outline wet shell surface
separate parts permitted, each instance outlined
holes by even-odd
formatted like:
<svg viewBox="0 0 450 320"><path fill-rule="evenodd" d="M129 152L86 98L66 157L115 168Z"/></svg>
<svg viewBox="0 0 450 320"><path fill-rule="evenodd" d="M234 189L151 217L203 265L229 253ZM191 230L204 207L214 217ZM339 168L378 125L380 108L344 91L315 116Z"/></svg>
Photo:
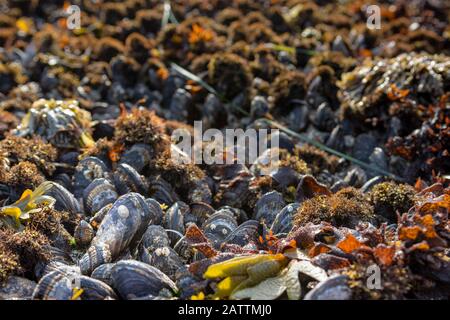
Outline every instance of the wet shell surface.
<svg viewBox="0 0 450 320"><path fill-rule="evenodd" d="M272 191L263 195L257 202L255 206L254 219L258 221L264 221L265 224L269 226L273 223L275 219L277 214L286 206L286 204L283 198L282 194L276 191Z"/></svg>
<svg viewBox="0 0 450 320"><path fill-rule="evenodd" d="M151 159L152 150L151 147L145 144L135 144L128 150L124 152L120 159L119 164L125 164L129 165L135 169L139 174L143 169L144 167L148 165Z"/></svg>
<svg viewBox="0 0 450 320"><path fill-rule="evenodd" d="M54 271L46 275L41 278L34 291L32 297L33 299L50 300L70 300L73 294L73 285L71 280L64 274L58 271Z"/></svg>
<svg viewBox="0 0 450 320"><path fill-rule="evenodd" d="M74 214L81 213L82 211L80 204L73 194L69 191L63 186L55 182L52 182L52 187L46 194L50 196L56 200L55 205L55 209L68 212Z"/></svg>
<svg viewBox="0 0 450 320"><path fill-rule="evenodd" d="M189 211L189 207L183 202L176 202L168 209L164 216L163 222L163 226L170 231L168 235L170 240L173 245L184 235L185 229L185 224L184 220L185 214Z"/></svg>
<svg viewBox="0 0 450 320"><path fill-rule="evenodd" d="M235 219L232 215L221 212L217 212L207 219L202 227L206 235L215 245L219 245L231 232L236 229L238 225Z"/></svg>
<svg viewBox="0 0 450 320"><path fill-rule="evenodd" d="M99 178L92 181L86 189L84 190L83 194L84 206L87 211L92 215L99 211L102 208L109 204L113 203L119 197L116 191L114 186L107 180L103 178Z"/></svg>
<svg viewBox="0 0 450 320"><path fill-rule="evenodd" d="M111 275L111 271L114 265L114 263L106 263L97 267L91 274L91 278L99 280L110 286L112 285Z"/></svg>
<svg viewBox="0 0 450 320"><path fill-rule="evenodd" d="M80 264L83 274L92 272L99 265L106 262L111 262L104 259L95 259L99 257L114 259L118 257L125 248L133 248L141 238L147 227L152 216L151 210L148 206L145 200L140 194L134 193L128 193L117 200L105 216L98 229L96 235L92 241L93 251L88 251L82 259L86 263ZM94 259L89 258L89 253L92 253ZM98 255L95 248L100 248Z"/></svg>
<svg viewBox="0 0 450 320"><path fill-rule="evenodd" d="M116 293L114 291L110 286L103 282L99 280L84 276L80 276L79 280L80 288L84 291L81 295L81 300L96 300L113 299L117 299Z"/></svg>
<svg viewBox="0 0 450 320"><path fill-rule="evenodd" d="M78 263L82 274L91 274L92 271L99 266L112 261L111 253L108 244L100 244L98 245L94 245L88 248L86 252L82 257Z"/></svg>
<svg viewBox="0 0 450 320"><path fill-rule="evenodd" d="M128 300L147 296L149 295L158 296L163 288L175 292L177 289L175 283L166 275L155 267L148 265L144 263L132 260L124 260L116 263L112 269L111 273L113 286L122 298Z"/></svg>
<svg viewBox="0 0 450 320"><path fill-rule="evenodd" d="M123 163L118 166L113 175L113 180L117 191L121 196L130 192L136 192L145 195L148 193L148 182L145 177L141 176L133 167L125 163Z"/></svg>
<svg viewBox="0 0 450 320"><path fill-rule="evenodd" d="M110 174L110 170L102 160L98 158L94 157L86 157L79 162L75 169L74 178L74 194L76 198L81 198L85 189L92 181L98 178L109 178Z"/></svg>
<svg viewBox="0 0 450 320"><path fill-rule="evenodd" d="M90 245L91 242L95 234L93 229L91 225L87 222L83 220L82 219L75 229L74 233L74 237L77 244L78 245L82 247L86 247L86 246Z"/></svg>

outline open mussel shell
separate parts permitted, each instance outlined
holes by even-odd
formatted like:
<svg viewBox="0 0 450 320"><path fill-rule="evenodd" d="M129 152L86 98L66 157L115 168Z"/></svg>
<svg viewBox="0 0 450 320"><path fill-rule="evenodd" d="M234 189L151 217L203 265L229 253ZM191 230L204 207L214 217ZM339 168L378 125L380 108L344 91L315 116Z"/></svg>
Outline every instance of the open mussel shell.
<svg viewBox="0 0 450 320"><path fill-rule="evenodd" d="M270 228L274 234L288 234L291 230L293 226L293 217L299 207L299 203L291 203L286 206L277 214L273 223L272 224L271 228Z"/></svg>
<svg viewBox="0 0 450 320"><path fill-rule="evenodd" d="M258 200L255 206L254 216L253 218L258 221L263 221L268 227L272 224L275 219L277 215L286 205L282 194L276 191L272 191L265 194Z"/></svg>
<svg viewBox="0 0 450 320"><path fill-rule="evenodd" d="M138 173L142 172L143 168L147 166L151 159L153 153L152 149L149 145L145 144L139 144L134 145L129 149L122 154L119 164L127 164L134 168Z"/></svg>
<svg viewBox="0 0 450 320"><path fill-rule="evenodd" d="M209 240L211 240L215 246L219 245L232 231L236 229L238 225L235 217L231 215L224 212L217 212L206 220L202 227L202 229Z"/></svg>
<svg viewBox="0 0 450 320"><path fill-rule="evenodd" d="M137 193L129 193L120 197L113 205L104 218L97 231L96 235L92 241L92 246L101 248L105 253L109 250L110 261L102 261L102 259L91 259L88 257L90 250L81 259L87 263L80 266L84 275L92 272L95 268L103 263L109 262L115 259L126 249L133 249L141 239L150 222L153 215L150 208L143 197ZM95 252L90 252L96 257ZM108 255L103 256L108 258Z"/></svg>
<svg viewBox="0 0 450 320"><path fill-rule="evenodd" d="M70 300L73 294L73 284L70 278L63 273L59 271L54 271L47 274L42 277L36 287L32 295L32 299L47 300Z"/></svg>
<svg viewBox="0 0 450 320"><path fill-rule="evenodd" d="M97 267L91 274L91 278L99 280L105 283L110 286L112 285L111 275L111 271L114 265L114 263L106 263Z"/></svg>
<svg viewBox="0 0 450 320"><path fill-rule="evenodd" d="M343 275L337 275L329 278L323 281L318 284L310 291L305 295L304 300L350 300L352 296L352 292L348 285L348 280L347 276Z"/></svg>
<svg viewBox="0 0 450 320"><path fill-rule="evenodd" d="M111 287L102 281L85 276L80 276L79 280L80 286L83 290L81 297L82 300L96 300L113 299L117 299L117 295Z"/></svg>
<svg viewBox="0 0 450 320"><path fill-rule="evenodd" d="M118 197L117 193L114 186L107 180L103 178L99 178L92 181L84 191L83 194L83 198L85 210L90 214L94 214L107 205L113 203Z"/></svg>
<svg viewBox="0 0 450 320"><path fill-rule="evenodd" d="M166 212L163 221L163 225L166 230L170 230L168 235L171 242L173 246L184 234L185 232L185 225L184 218L185 214L189 211L189 206L183 202L179 201L171 206Z"/></svg>
<svg viewBox="0 0 450 320"><path fill-rule="evenodd" d="M74 233L74 237L77 245L81 247L87 247L91 242L94 236L94 231L92 226L87 222L83 220L82 219L76 227Z"/></svg>
<svg viewBox="0 0 450 320"><path fill-rule="evenodd" d="M159 295L162 289L168 289L176 293L177 289L175 283L166 275L155 267L146 264L142 262L131 260L123 260L116 263L112 269L111 275L113 287L119 294L121 298L129 300L150 295L157 296Z"/></svg>
<svg viewBox="0 0 450 320"><path fill-rule="evenodd" d="M45 193L50 196L56 200L55 205L54 204L56 210L65 211L74 214L81 213L82 211L80 204L73 194L64 187L56 182L52 182L52 187Z"/></svg>
<svg viewBox="0 0 450 320"><path fill-rule="evenodd" d="M151 197L160 203L165 205L172 206L175 202L179 200L178 195L174 191L171 185L166 181L162 178L158 176L159 177L152 177L149 179L150 181L149 193Z"/></svg>
<svg viewBox="0 0 450 320"><path fill-rule="evenodd" d="M259 222L255 220L247 220L230 233L224 240L224 243L232 244L236 244L240 246L244 246L251 242L257 242L259 234L258 232Z"/></svg>
<svg viewBox="0 0 450 320"><path fill-rule="evenodd" d="M109 179L110 171L106 164L100 159L95 157L86 157L79 162L75 169L74 178L74 193L76 198L81 198L83 194L85 188L95 179L100 178L104 178Z"/></svg>
<svg viewBox="0 0 450 320"><path fill-rule="evenodd" d="M121 163L123 164L119 164L116 170L113 175L113 180L117 191L121 196L130 192L136 192L145 195L148 193L148 189L149 187L147 179L139 174L133 167L125 163Z"/></svg>
<svg viewBox="0 0 450 320"><path fill-rule="evenodd" d="M296 194L297 202L302 202L307 199L312 198L318 195L331 195L331 191L324 185L318 182L313 176L309 175L304 175L300 180L299 185L298 183Z"/></svg>

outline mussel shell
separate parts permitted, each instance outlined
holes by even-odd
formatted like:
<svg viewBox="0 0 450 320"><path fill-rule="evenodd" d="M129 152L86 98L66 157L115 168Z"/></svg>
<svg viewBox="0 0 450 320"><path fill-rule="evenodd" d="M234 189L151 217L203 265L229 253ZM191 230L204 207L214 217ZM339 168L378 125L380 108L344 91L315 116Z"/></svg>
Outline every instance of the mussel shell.
<svg viewBox="0 0 450 320"><path fill-rule="evenodd" d="M188 198L190 203L194 202L198 202L211 203L212 201L212 194L209 185L205 179L201 179L203 180L197 180L193 181L193 183L190 189L188 194Z"/></svg>
<svg viewBox="0 0 450 320"><path fill-rule="evenodd" d="M190 208L189 212L185 215L185 225L189 223L194 223L198 225L202 225L211 215L215 213L215 212L214 208L210 205L206 203L202 202L193 202L195 203L190 203Z"/></svg>
<svg viewBox="0 0 450 320"><path fill-rule="evenodd" d="M45 275L41 278L34 291L31 299L50 300L70 300L73 294L73 284L70 278L64 274L58 271L54 271L50 273Z"/></svg>
<svg viewBox="0 0 450 320"><path fill-rule="evenodd" d="M149 187L148 182L145 177L141 176L135 169L126 163L121 163L117 168L113 175L113 180L117 191L121 196L130 192L135 192L139 193L143 195L147 195Z"/></svg>
<svg viewBox="0 0 450 320"><path fill-rule="evenodd" d="M145 200L152 214L151 220L151 224L155 224L157 225L161 224L164 214L164 213L159 202L154 199L150 198L148 198Z"/></svg>
<svg viewBox="0 0 450 320"><path fill-rule="evenodd" d="M100 159L95 157L86 157L79 162L75 169L74 178L74 193L76 198L81 198L83 194L84 189L95 179L100 178L104 178L108 179L110 175L110 171L106 164Z"/></svg>
<svg viewBox="0 0 450 320"><path fill-rule="evenodd" d="M96 229L101 223L106 215L112 207L112 204L109 204L107 205L96 212L94 216L90 219L89 223Z"/></svg>
<svg viewBox="0 0 450 320"><path fill-rule="evenodd" d="M175 244L174 249L180 257L186 261L187 261L191 260L194 254L195 253L193 249L189 244L185 236L184 236Z"/></svg>
<svg viewBox="0 0 450 320"><path fill-rule="evenodd" d="M302 202L307 199L311 198L318 195L330 195L331 193L329 189L324 185L319 183L313 176L309 175L304 175L300 180L299 184L298 184L296 193L297 202Z"/></svg>
<svg viewBox="0 0 450 320"><path fill-rule="evenodd" d="M73 185L72 184L72 179L70 175L66 173L59 173L61 174L57 174L53 179L52 178L53 182L57 183L69 191L72 190Z"/></svg>
<svg viewBox="0 0 450 320"><path fill-rule="evenodd" d="M212 241L214 245L217 245L223 241L232 231L236 229L238 225L235 218L228 214L219 211L214 214L209 218L207 219L202 227L202 229L207 237Z"/></svg>
<svg viewBox="0 0 450 320"><path fill-rule="evenodd" d="M299 203L291 203L286 206L277 214L273 223L270 229L271 229L274 234L286 234L290 232L293 226L293 217L300 205Z"/></svg>
<svg viewBox="0 0 450 320"><path fill-rule="evenodd" d="M168 230L173 231L169 233L169 238L173 246L181 237L185 233L185 229L184 216L189 210L189 206L183 202L179 201L171 206L167 211L164 217L163 222L163 226ZM181 236L177 234L181 234Z"/></svg>
<svg viewBox="0 0 450 320"><path fill-rule="evenodd" d="M75 265L71 265L58 261L50 261L50 262L46 264L41 268L39 269L35 268L35 273L38 279L39 279L48 274L52 272L57 271L66 275L67 276L72 275L78 275L81 273L79 267Z"/></svg>
<svg viewBox="0 0 450 320"><path fill-rule="evenodd" d="M263 195L257 202L255 206L254 215L254 219L258 221L264 221L267 226L270 226L273 222L275 220L276 216L286 205L282 194L276 191L272 191Z"/></svg>
<svg viewBox="0 0 450 320"><path fill-rule="evenodd" d="M78 246L84 247L88 246L91 242L94 236L94 231L91 225L87 222L83 220L81 220L75 229L74 233L74 237L76 242Z"/></svg>
<svg viewBox="0 0 450 320"><path fill-rule="evenodd" d="M170 241L169 237L167 233L163 227L158 225L150 225L145 232L142 238L140 246L152 252L158 248L164 247L170 245Z"/></svg>
<svg viewBox="0 0 450 320"><path fill-rule="evenodd" d="M124 260L116 263L112 269L111 276L114 289L119 293L120 297L127 300L147 296L149 295L158 296L161 290L165 288L174 291L178 290L177 289L174 282L166 275L155 267L146 264L142 262L131 260Z"/></svg>
<svg viewBox="0 0 450 320"><path fill-rule="evenodd" d="M305 295L304 300L350 300L352 296L352 292L347 283L348 279L346 275L337 275L329 278L321 282L315 286L315 288L310 291Z"/></svg>
<svg viewBox="0 0 450 320"><path fill-rule="evenodd" d="M91 214L95 214L97 212L102 208L107 205L113 203L118 197L117 193L114 186L107 180L103 178L97 178L99 179L94 179L84 191L83 194L84 206L86 211Z"/></svg>
<svg viewBox="0 0 450 320"><path fill-rule="evenodd" d="M150 222L153 215L150 208L143 197L137 193L129 193L120 197L113 205L104 218L97 231L96 235L92 241L92 246L99 246L103 249L107 249L110 253L110 257L114 260L121 254L124 249L133 249L141 239ZM100 264L101 260L91 260L89 261L95 263L87 264L88 268L82 268L82 272L90 270L91 272ZM104 263L111 261L104 261Z"/></svg>
<svg viewBox="0 0 450 320"><path fill-rule="evenodd" d="M259 222L255 220L247 220L230 233L224 240L224 243L232 244L236 244L240 246L244 246L251 242L258 242L259 233L258 235Z"/></svg>
<svg viewBox="0 0 450 320"><path fill-rule="evenodd" d="M70 212L68 213L74 214L81 213L82 211L80 204L73 194L64 187L56 182L52 182L52 186L46 194L54 198L56 201L54 206L56 210Z"/></svg>
<svg viewBox="0 0 450 320"><path fill-rule="evenodd" d="M111 275L111 271L114 265L114 263L106 263L97 267L91 274L91 278L99 280L105 283L110 286L112 285Z"/></svg>
<svg viewBox="0 0 450 320"><path fill-rule="evenodd" d="M117 299L117 297L114 291L110 286L103 282L99 280L84 276L80 276L80 286L83 290L81 297L82 300L103 300L108 298Z"/></svg>
<svg viewBox="0 0 450 320"><path fill-rule="evenodd" d="M103 243L89 247L87 251L83 256L78 263L82 274L87 274L87 275L91 274L94 269L103 264L108 263L112 261L111 253L108 245Z"/></svg>
<svg viewBox="0 0 450 320"><path fill-rule="evenodd" d="M166 247L161 247L154 250L151 256L151 265L155 267L161 271L172 279L174 279L176 273L178 269L184 265L182 260L175 250L168 246L164 246Z"/></svg>
<svg viewBox="0 0 450 320"><path fill-rule="evenodd" d="M173 190L172 186L166 181L160 177L153 177L149 179L150 181L149 193L151 197L160 203L170 206L180 199L177 194Z"/></svg>
<svg viewBox="0 0 450 320"><path fill-rule="evenodd" d="M138 173L142 172L143 168L148 165L151 159L153 151L149 145L145 144L139 144L134 145L129 149L122 154L119 164L127 164L133 167Z"/></svg>
<svg viewBox="0 0 450 320"><path fill-rule="evenodd" d="M37 284L33 281L22 277L13 276L9 276L7 280L0 286L0 300L30 300L35 289Z"/></svg>
<svg viewBox="0 0 450 320"><path fill-rule="evenodd" d="M284 190L285 189L290 186L297 186L299 182L301 177L299 173L294 170L293 168L284 166L285 167L281 167L277 168L270 173L270 175L277 183L279 187L280 188Z"/></svg>

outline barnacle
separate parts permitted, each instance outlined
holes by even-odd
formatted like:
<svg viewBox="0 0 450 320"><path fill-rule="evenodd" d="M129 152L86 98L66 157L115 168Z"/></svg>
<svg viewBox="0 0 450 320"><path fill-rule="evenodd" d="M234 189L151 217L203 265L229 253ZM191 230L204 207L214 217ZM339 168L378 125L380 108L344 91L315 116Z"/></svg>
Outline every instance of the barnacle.
<svg viewBox="0 0 450 320"><path fill-rule="evenodd" d="M361 221L368 221L374 217L373 207L363 194L356 189L350 187L342 189L336 193L329 196L322 195L309 199L302 203L302 204L295 215L294 220L295 225L299 226L304 225L309 222L318 223L321 221L327 221L336 226L343 226L354 227Z"/></svg>

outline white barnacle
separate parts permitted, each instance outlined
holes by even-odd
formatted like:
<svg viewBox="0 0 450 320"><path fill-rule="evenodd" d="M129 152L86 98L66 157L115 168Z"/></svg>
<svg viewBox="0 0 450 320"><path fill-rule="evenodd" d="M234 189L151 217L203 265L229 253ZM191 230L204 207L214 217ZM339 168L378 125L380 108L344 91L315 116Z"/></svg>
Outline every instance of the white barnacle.
<svg viewBox="0 0 450 320"><path fill-rule="evenodd" d="M129 211L127 207L123 205L120 205L117 210L120 217L124 219L126 219L129 215Z"/></svg>
<svg viewBox="0 0 450 320"><path fill-rule="evenodd" d="M155 254L158 256L167 256L171 253L170 252L168 247L161 247L163 248L158 248L155 250Z"/></svg>

